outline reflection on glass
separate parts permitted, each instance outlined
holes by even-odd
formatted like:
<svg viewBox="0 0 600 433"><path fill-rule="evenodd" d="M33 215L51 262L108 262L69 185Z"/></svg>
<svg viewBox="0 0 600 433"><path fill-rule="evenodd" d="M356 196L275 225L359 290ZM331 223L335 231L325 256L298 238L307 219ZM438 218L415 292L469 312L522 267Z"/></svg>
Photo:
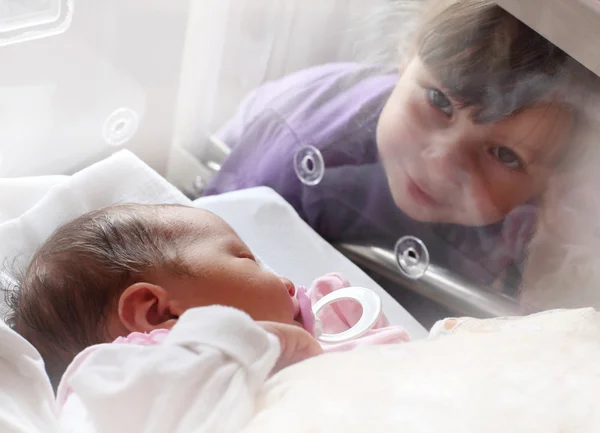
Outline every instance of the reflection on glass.
<svg viewBox="0 0 600 433"><path fill-rule="evenodd" d="M74 4L73 0L5 0L0 3L0 46L13 44L60 34L68 29L72 19Z"/></svg>
<svg viewBox="0 0 600 433"><path fill-rule="evenodd" d="M409 49L402 54L398 68L350 63L324 65L304 70L254 91L219 135L233 150L206 190L207 195L261 185L270 186L287 199L307 222L330 242L358 242L393 249L397 240L409 234L425 242L432 262L478 285L516 296L521 286L528 244L535 231L549 182L558 174L568 172L580 151L579 132L587 127L586 115L597 77L548 41L489 0L454 1L426 1ZM308 185L298 177L297 153L303 149L315 149L323 158L325 171L320 181Z"/></svg>

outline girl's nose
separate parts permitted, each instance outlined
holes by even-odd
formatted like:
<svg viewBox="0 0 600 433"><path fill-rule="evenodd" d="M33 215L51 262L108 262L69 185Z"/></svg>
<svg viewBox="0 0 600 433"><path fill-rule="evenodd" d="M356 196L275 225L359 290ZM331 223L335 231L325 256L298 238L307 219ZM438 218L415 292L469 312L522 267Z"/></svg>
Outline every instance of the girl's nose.
<svg viewBox="0 0 600 433"><path fill-rule="evenodd" d="M446 139L438 140L423 151L421 155L425 162L431 178L438 178L442 183L446 183L453 186L463 186L468 179L471 168L471 164L470 157L471 149L461 141L447 137Z"/></svg>

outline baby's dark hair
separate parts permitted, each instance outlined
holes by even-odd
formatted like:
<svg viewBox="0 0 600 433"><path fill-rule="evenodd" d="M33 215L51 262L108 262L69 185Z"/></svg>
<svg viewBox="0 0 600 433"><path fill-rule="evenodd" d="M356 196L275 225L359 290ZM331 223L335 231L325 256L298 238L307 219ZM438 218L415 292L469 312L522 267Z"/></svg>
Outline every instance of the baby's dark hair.
<svg viewBox="0 0 600 433"><path fill-rule="evenodd" d="M28 267L13 278L14 287L7 291L7 302L10 309L8 324L29 341L41 354L52 383L56 386L66 367L75 355L90 345L107 342L108 337L106 327L109 312L116 308L120 294L130 285L143 280L147 281L157 269L179 274L188 274L180 253L191 233L184 224L166 216L165 210L179 205L155 205L124 204L112 206L88 213L58 228L34 255Z"/></svg>
<svg viewBox="0 0 600 433"><path fill-rule="evenodd" d="M474 108L475 121L486 122L498 120L517 112L521 109L547 101L563 103L579 110L590 93L598 90L598 77L549 41L490 0L430 0L426 5L421 24L415 35L414 51L447 92L464 106Z"/></svg>

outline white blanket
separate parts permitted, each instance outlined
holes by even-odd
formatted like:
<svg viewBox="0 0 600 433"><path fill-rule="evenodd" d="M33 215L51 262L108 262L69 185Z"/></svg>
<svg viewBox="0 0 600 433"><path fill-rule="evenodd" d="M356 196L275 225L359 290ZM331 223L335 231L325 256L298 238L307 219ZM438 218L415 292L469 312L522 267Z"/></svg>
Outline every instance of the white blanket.
<svg viewBox="0 0 600 433"><path fill-rule="evenodd" d="M68 176L38 176L40 177L18 178L0 178L0 224L14 218L18 217L36 204L48 191L52 187L68 179Z"/></svg>
<svg viewBox="0 0 600 433"><path fill-rule="evenodd" d="M49 433L58 432L58 422L52 389L43 369L43 365L38 353L24 340L0 321L0 432L5 433Z"/></svg>
<svg viewBox="0 0 600 433"><path fill-rule="evenodd" d="M463 324L451 335L400 346L383 347L362 352L334 354L306 362L284 371L265 386L259 395L257 415L242 433L305 433L309 432L346 433L387 433L391 432L414 433L444 432L451 433L596 433L600 431L600 412L597 408L600 395L600 315L591 309L542 314L516 321L473 321L470 326Z"/></svg>
<svg viewBox="0 0 600 433"><path fill-rule="evenodd" d="M268 372L275 362L279 347L276 341L241 312L221 307L207 307L186 312L163 344L154 346L108 345L93 348L66 381L70 391L60 417L66 432L189 433L387 433L391 432L416 433L447 432L452 433L597 433L600 429L600 413L597 409L600 393L600 315L591 309L548 313L517 320L446 322L439 328L448 335L403 345L374 347L359 351L323 355L293 366L265 381Z"/></svg>
<svg viewBox="0 0 600 433"><path fill-rule="evenodd" d="M6 217L0 224L0 258L19 256L22 263L26 263L37 248L59 225L88 211L119 202L158 203L170 203L191 204L190 200L158 174L129 151L122 151L109 158L93 165L72 176L20 179L1 179L2 214Z"/></svg>

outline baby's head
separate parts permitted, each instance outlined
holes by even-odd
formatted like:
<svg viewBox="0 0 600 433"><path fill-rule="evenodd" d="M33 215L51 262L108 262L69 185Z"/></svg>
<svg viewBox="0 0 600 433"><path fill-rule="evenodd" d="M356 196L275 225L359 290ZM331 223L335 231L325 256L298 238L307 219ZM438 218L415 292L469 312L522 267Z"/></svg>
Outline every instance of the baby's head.
<svg viewBox="0 0 600 433"><path fill-rule="evenodd" d="M45 360L48 373L55 384L75 354L91 345L110 341L133 332L148 332L154 329L170 328L187 309L215 304L235 307L248 313L253 319L297 324L298 308L293 284L264 269L257 261L247 246L227 223L212 213L195 208L172 205L140 205L129 204L113 206L86 214L59 228L35 254L10 302L14 314L12 325L39 350Z"/></svg>
<svg viewBox="0 0 600 433"><path fill-rule="evenodd" d="M403 211L416 220L478 226L499 222L514 208L537 198L544 190L549 177L574 147L573 131L580 126L585 97L597 87L597 77L562 51L490 0L429 0L411 50L405 56L400 79L381 115L377 132L378 147L394 200Z"/></svg>

